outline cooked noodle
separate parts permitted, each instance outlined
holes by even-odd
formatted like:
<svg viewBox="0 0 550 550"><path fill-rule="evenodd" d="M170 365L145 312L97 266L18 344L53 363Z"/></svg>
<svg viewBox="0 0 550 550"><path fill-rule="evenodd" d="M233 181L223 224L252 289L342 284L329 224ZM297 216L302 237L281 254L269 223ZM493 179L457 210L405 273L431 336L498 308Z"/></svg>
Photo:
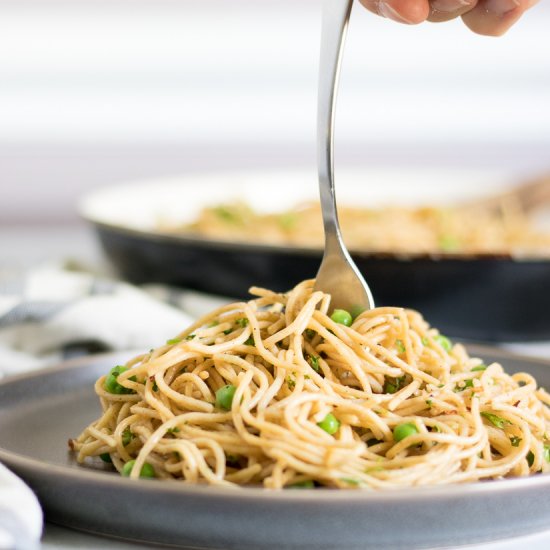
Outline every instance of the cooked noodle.
<svg viewBox="0 0 550 550"><path fill-rule="evenodd" d="M548 257L550 248L550 233L539 230L515 200L503 200L498 209L471 206L466 207L427 207L409 208L396 206L374 209L346 206L340 206L339 213L342 231L350 250L395 253L479 253L512 254L520 256ZM257 212L244 203L234 203L204 208L192 223L184 225L165 220L159 223L159 229L164 232L194 235L214 239L287 246L323 248L324 240L321 211L318 203L303 204L285 212L265 214Z"/></svg>
<svg viewBox="0 0 550 550"><path fill-rule="evenodd" d="M425 322L419 313L395 307L382 307L361 313L349 327L331 320L330 296L313 290L313 281L305 281L285 295L254 287L251 291L258 299L224 306L204 317L167 344L129 361L115 380L115 394L106 389L114 380L102 375L95 385L104 413L70 444L81 462L108 453L116 470L123 471L125 464L135 459L130 477L139 477L145 464L152 466L155 477L221 485L260 485L275 489L293 485L383 489L402 486L455 483L549 471L550 397L528 373L506 374L498 363L483 365L480 359L470 358L461 344L453 345ZM225 386L234 388L234 395L228 396Z"/></svg>

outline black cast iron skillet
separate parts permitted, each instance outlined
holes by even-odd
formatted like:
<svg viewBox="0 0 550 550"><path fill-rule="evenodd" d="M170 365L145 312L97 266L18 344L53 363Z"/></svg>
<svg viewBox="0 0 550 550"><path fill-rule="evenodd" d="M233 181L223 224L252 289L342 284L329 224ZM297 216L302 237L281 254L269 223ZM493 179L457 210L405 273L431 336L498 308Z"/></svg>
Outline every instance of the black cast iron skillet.
<svg viewBox="0 0 550 550"><path fill-rule="evenodd" d="M187 235L163 234L154 229L163 216L170 215L182 223L193 220L203 206L244 199L254 207L270 206L277 211L317 196L316 174L269 171L260 173L196 175L114 186L85 197L81 209L83 216L94 224L106 254L124 278L135 283L165 283L236 298L246 298L249 286L256 285L279 291L288 290L301 281L315 276L321 260L321 250L216 240ZM377 305L395 305L419 309L431 324L449 335L480 341L530 341L550 339L550 260L530 260L490 254L464 255L402 255L352 251L353 257L371 287ZM491 198L506 190L503 174L447 171L384 170L339 174L338 195L342 204L372 205L394 200L413 200L420 204L433 204L442 199L462 205L485 203L491 209ZM550 183L538 178L522 187L518 196L517 179L508 185L508 193L512 193L526 211L550 198Z"/></svg>
<svg viewBox="0 0 550 550"><path fill-rule="evenodd" d="M421 255L399 256L388 254L352 252L352 256L371 286L377 305L398 305L419 310L429 322L446 334L474 340L497 341L526 341L550 339L550 260L520 260L498 255L453 255L437 256ZM104 250L123 278L135 283L160 282L238 298L246 298L248 288L253 285L262 286L279 291L288 290L300 281L315 276L321 259L319 250L227 242L133 230L101 223L94 223Z"/></svg>

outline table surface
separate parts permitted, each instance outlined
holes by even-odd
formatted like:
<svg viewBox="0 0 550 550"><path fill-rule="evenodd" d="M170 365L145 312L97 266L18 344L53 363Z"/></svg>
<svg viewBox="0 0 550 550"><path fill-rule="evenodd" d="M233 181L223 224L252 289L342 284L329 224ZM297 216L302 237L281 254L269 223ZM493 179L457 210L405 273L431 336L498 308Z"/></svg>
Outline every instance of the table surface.
<svg viewBox="0 0 550 550"><path fill-rule="evenodd" d="M21 270L45 262L72 260L90 268L105 271L109 269L102 257L101 252L90 230L83 224L73 226L16 226L12 227L0 226L0 273ZM75 531L59 526L46 523L41 546L42 550L55 550L76 548L89 550L104 549L107 545L109 549L154 548L150 545L142 545L109 539ZM472 550L519 550L527 547L531 550L545 550L550 548L550 530L541 533L509 540L466 547ZM535 355L539 354L550 355L550 343L542 342L534 345L524 346L510 346L519 351Z"/></svg>

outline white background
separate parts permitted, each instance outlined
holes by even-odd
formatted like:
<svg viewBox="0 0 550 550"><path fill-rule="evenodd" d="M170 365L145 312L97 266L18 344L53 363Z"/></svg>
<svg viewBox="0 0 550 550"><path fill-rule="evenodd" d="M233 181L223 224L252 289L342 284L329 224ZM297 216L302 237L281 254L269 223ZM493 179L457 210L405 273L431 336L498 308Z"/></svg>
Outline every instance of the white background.
<svg viewBox="0 0 550 550"><path fill-rule="evenodd" d="M315 171L315 110L321 1L311 0L0 0L0 224L51 222L75 219L75 199L90 188L126 179L207 170L304 167ZM428 165L504 167L519 175L549 168L550 152L550 6L544 0L504 37L496 39L474 35L459 22L406 27L372 15L357 4L353 12L344 62L337 125L338 166Z"/></svg>

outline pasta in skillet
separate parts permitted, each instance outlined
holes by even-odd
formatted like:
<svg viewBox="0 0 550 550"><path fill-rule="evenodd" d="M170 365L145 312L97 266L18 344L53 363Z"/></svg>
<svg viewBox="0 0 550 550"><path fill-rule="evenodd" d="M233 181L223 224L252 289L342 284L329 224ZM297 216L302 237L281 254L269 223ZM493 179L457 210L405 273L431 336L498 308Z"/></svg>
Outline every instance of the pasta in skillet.
<svg viewBox="0 0 550 550"><path fill-rule="evenodd" d="M539 229L515 201L509 199L502 202L498 209L471 206L466 207L415 207L390 206L376 209L370 209L343 205L338 209L343 236L349 248L354 251L414 254L511 254L521 256L548 257L550 246L550 234ZM319 203L304 204L284 212L266 214L257 212L245 203L238 202L204 208L192 223L185 225L165 221L158 224L159 231L164 232L203 237L211 239L285 246L323 248L324 237Z"/></svg>

